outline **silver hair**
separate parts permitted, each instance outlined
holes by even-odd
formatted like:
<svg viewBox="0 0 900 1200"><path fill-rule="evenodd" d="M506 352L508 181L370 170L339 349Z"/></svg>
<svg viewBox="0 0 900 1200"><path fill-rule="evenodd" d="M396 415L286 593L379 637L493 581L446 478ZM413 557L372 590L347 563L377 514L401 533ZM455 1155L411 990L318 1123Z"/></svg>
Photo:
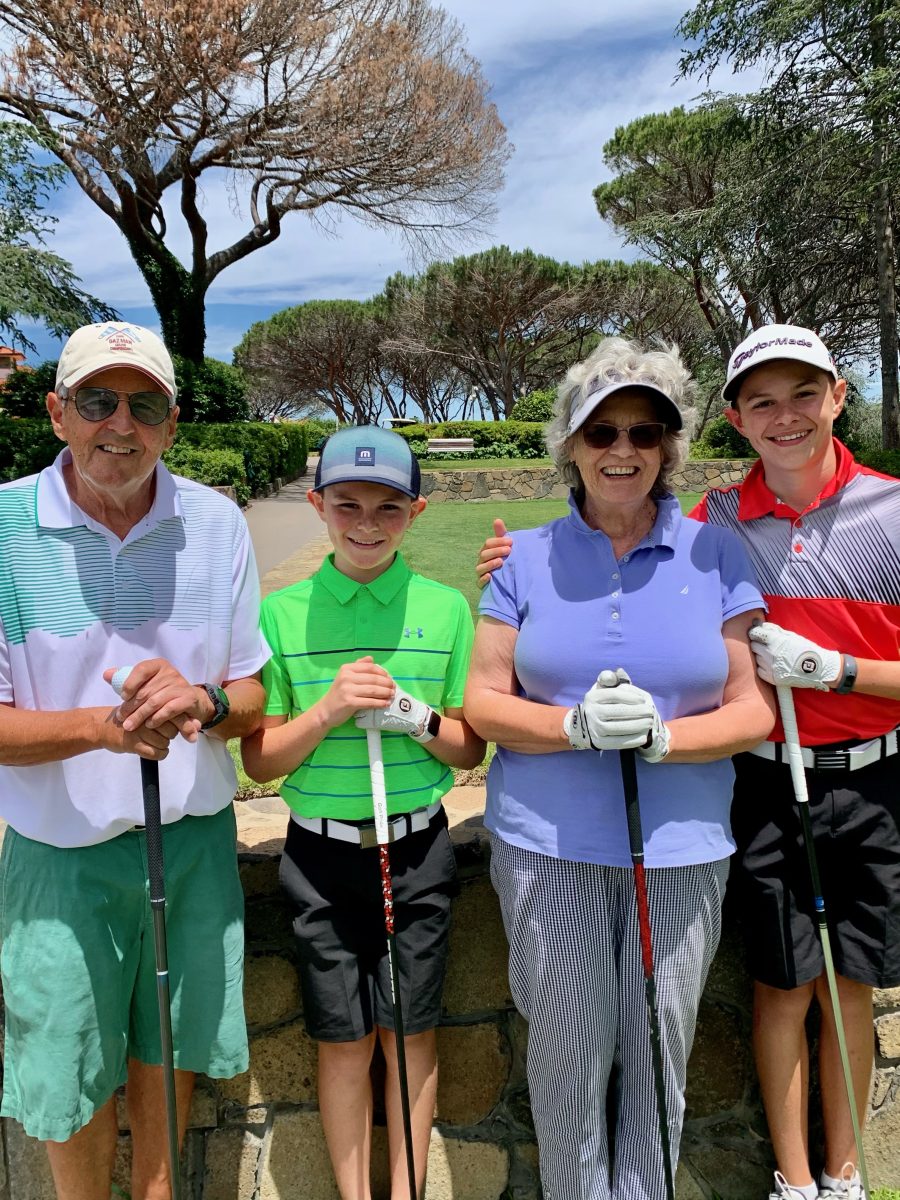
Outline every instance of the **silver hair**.
<svg viewBox="0 0 900 1200"><path fill-rule="evenodd" d="M601 341L587 358L571 367L558 387L553 419L546 429L544 441L561 477L578 495L583 494L583 480L571 456L573 440L579 433L567 434L573 408L590 382L592 391L611 383L652 384L666 394L681 411L683 422L682 431L666 431L661 444L661 467L650 494L655 498L668 492L671 477L685 461L696 414L692 406L696 386L675 345L649 350L636 341L618 337L610 337Z"/></svg>

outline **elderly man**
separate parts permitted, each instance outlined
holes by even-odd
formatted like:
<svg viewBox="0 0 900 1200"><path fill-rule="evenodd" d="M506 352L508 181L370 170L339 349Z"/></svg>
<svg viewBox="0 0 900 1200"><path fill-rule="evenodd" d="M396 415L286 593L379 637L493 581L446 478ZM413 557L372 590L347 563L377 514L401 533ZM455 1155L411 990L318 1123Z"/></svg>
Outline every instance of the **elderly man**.
<svg viewBox="0 0 900 1200"><path fill-rule="evenodd" d="M46 1144L59 1200L108 1200L117 1134L114 1092L124 1082L133 1138L133 1200L162 1200L170 1194L151 918L147 900L146 853L138 756L159 761L168 904L168 934L179 1124L183 1136L196 1071L225 1078L247 1069L247 1046L242 1004L243 900L236 866L233 797L237 780L224 740L250 733L260 720L265 697L258 674L269 653L258 632L258 581L248 530L238 508L215 492L169 473L159 459L174 440L178 412L172 361L161 341L147 329L118 322L81 327L65 344L47 407L55 433L66 445L50 468L0 487L0 812L8 824L0 865L2 980L7 1014L2 1111ZM118 704L108 685L115 668L135 662Z"/></svg>

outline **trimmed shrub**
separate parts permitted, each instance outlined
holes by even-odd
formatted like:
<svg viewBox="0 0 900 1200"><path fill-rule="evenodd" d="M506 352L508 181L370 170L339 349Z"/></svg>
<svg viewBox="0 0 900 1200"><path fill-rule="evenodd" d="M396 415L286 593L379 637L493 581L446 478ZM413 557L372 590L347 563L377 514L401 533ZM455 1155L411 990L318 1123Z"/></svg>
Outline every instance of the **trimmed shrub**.
<svg viewBox="0 0 900 1200"><path fill-rule="evenodd" d="M57 361L45 361L32 370L21 369L12 373L0 388L0 408L6 415L39 420L46 420L46 395L55 388Z"/></svg>
<svg viewBox="0 0 900 1200"><path fill-rule="evenodd" d="M234 485L244 504L251 495L263 493L278 478L296 478L305 472L307 457L306 432L300 424L237 423L233 424L179 424L175 446L163 456L165 463L178 473L213 486ZM11 419L0 413L0 483L37 472L52 462L61 447L48 420ZM191 457L191 452L227 452L228 458ZM239 477L235 479L234 461L240 462Z"/></svg>
<svg viewBox="0 0 900 1200"><path fill-rule="evenodd" d="M857 452L856 457L858 462L874 470L884 474L900 478L900 450L894 449L873 449Z"/></svg>
<svg viewBox="0 0 900 1200"><path fill-rule="evenodd" d="M758 457L750 444L730 423L725 416L720 416L706 423L701 438L691 444L690 458L695 459L745 459Z"/></svg>
<svg viewBox="0 0 900 1200"><path fill-rule="evenodd" d="M178 355L173 355L178 401L182 419L187 423L200 422L246 422L249 414L247 398L248 385L243 372L230 364L211 358L204 358L202 364L195 363Z"/></svg>
<svg viewBox="0 0 900 1200"><path fill-rule="evenodd" d="M244 472L244 461L241 454L233 450L196 448L188 445L177 445L163 454L163 460L170 471L209 486L233 486L238 505L244 506L251 496Z"/></svg>
<svg viewBox="0 0 900 1200"><path fill-rule="evenodd" d="M36 473L51 463L62 448L62 443L56 438L46 414L43 419L15 419L0 413L0 482L6 482Z"/></svg>
<svg viewBox="0 0 900 1200"><path fill-rule="evenodd" d="M552 420L556 394L556 389L544 389L531 392L517 401L513 406L510 412L510 420L532 422L548 422Z"/></svg>
<svg viewBox="0 0 900 1200"><path fill-rule="evenodd" d="M396 431L413 445L413 452L419 457L427 456L427 450L421 453L418 447L421 442L434 438L448 438L471 437L476 450L489 449L490 453L479 457L509 457L538 458L547 455L543 434L543 422L509 421L492 422L466 421L446 422L432 425L418 424L401 428ZM512 455L500 448L504 446L513 446L518 453ZM470 454L461 457L475 457Z"/></svg>

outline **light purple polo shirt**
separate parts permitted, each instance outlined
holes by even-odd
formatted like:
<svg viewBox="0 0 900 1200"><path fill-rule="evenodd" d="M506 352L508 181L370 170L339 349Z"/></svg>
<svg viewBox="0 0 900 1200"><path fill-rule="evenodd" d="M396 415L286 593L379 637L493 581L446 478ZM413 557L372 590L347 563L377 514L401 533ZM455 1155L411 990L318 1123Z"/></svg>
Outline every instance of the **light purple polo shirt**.
<svg viewBox="0 0 900 1200"><path fill-rule="evenodd" d="M664 720L709 711L721 703L729 665L720 629L728 618L764 605L745 551L732 531L683 517L675 497L662 498L654 527L641 543L617 562L607 535L589 528L570 499L571 514L537 529L515 532L512 553L481 596L480 612L518 629L514 665L523 698L568 707L580 701L603 669L625 667L634 683L650 691ZM586 751L525 755L499 748L488 774L486 824L492 831L517 846L554 857L619 866L631 865L618 753ZM730 758L703 764L646 763L638 757L637 764L647 867L679 866L723 859L734 851L729 816L734 774Z"/></svg>

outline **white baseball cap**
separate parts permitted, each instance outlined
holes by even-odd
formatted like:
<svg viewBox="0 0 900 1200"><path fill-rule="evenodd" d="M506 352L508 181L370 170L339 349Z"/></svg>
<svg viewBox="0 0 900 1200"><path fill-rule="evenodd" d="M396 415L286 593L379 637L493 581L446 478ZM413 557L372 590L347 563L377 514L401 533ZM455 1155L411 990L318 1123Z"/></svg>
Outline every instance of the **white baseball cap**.
<svg viewBox="0 0 900 1200"><path fill-rule="evenodd" d="M726 382L721 394L727 404L732 404L742 377L761 363L782 359L803 362L832 375L836 381L839 377L836 366L827 348L815 332L803 327L787 324L769 324L753 331L732 353L728 365Z"/></svg>
<svg viewBox="0 0 900 1200"><path fill-rule="evenodd" d="M675 432L683 428L683 415L675 401L654 382L637 378L626 378L610 380L596 376L587 380L580 390L576 404L572 408L566 436L574 434L594 411L611 395L622 390L633 388L652 393L654 398L662 402L663 419L667 427Z"/></svg>
<svg viewBox="0 0 900 1200"><path fill-rule="evenodd" d="M62 385L70 391L77 388L85 379L107 368L120 366L132 367L148 376L174 402L176 387L173 362L162 340L153 332L143 327L124 322L103 322L80 327L70 337L62 349L56 375L56 389Z"/></svg>

